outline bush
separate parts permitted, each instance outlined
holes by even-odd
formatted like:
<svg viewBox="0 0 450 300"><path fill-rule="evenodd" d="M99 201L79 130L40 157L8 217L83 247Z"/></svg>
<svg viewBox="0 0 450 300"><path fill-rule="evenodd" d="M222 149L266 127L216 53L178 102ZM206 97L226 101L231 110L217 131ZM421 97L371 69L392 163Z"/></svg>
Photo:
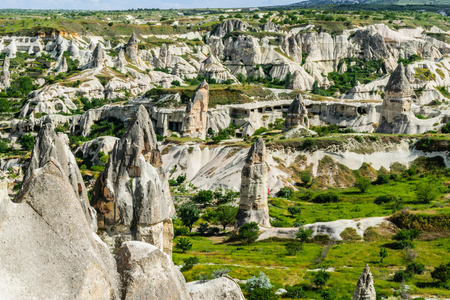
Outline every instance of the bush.
<svg viewBox="0 0 450 300"><path fill-rule="evenodd" d="M33 148L35 140L35 138L33 135L29 134L26 134L21 137L20 142L21 145L24 150L31 151Z"/></svg>
<svg viewBox="0 0 450 300"><path fill-rule="evenodd" d="M303 172L301 176L301 181L306 185L311 181L311 177L310 173L307 172Z"/></svg>
<svg viewBox="0 0 450 300"><path fill-rule="evenodd" d="M285 244L285 248L287 253L287 255L292 256L296 255L299 252L303 250L303 244L301 241L295 240L293 240Z"/></svg>
<svg viewBox="0 0 450 300"><path fill-rule="evenodd" d="M323 286L325 286L328 281L330 277L330 274L324 270L319 270L315 275L312 281L312 282L316 287L323 288Z"/></svg>
<svg viewBox="0 0 450 300"><path fill-rule="evenodd" d="M377 181L376 179L375 184L380 184L378 185L384 184L388 184L390 180L390 175L386 174L379 174L377 177Z"/></svg>
<svg viewBox="0 0 450 300"><path fill-rule="evenodd" d="M337 194L329 192L329 193L324 194L320 194L316 196L313 200L313 202L318 203L336 203L341 201L340 197Z"/></svg>
<svg viewBox="0 0 450 300"><path fill-rule="evenodd" d="M256 130L255 131L253 135L253 136L260 135L263 133L268 131L268 129L264 127L262 127Z"/></svg>
<svg viewBox="0 0 450 300"><path fill-rule="evenodd" d="M225 275L228 275L231 271L227 268L224 268L220 269L214 269L211 275L211 278L214 279L219 278Z"/></svg>
<svg viewBox="0 0 450 300"><path fill-rule="evenodd" d="M440 266L436 267L435 268L431 273L431 277L436 280L440 281L442 283L447 283L447 285L450 281L450 263L446 263L448 264L440 264Z"/></svg>
<svg viewBox="0 0 450 300"><path fill-rule="evenodd" d="M207 205L211 203L214 195L212 191L208 190L200 190L198 193L191 198L193 202L197 203L198 204Z"/></svg>
<svg viewBox="0 0 450 300"><path fill-rule="evenodd" d="M299 215L301 212L301 207L297 206L289 206L287 209L289 213L293 216Z"/></svg>
<svg viewBox="0 0 450 300"><path fill-rule="evenodd" d="M276 300L280 298L274 293L275 292L271 289L268 289L256 288L248 295L248 300Z"/></svg>
<svg viewBox="0 0 450 300"><path fill-rule="evenodd" d="M11 148L8 144L7 142L0 140L0 153L6 153L10 151L11 149Z"/></svg>
<svg viewBox="0 0 450 300"><path fill-rule="evenodd" d="M312 235L312 231L309 229L299 228L298 232L296 234L296 238L300 240L303 243L307 241Z"/></svg>
<svg viewBox="0 0 450 300"><path fill-rule="evenodd" d="M287 187L282 187L276 194L276 196L279 197L289 199L291 198L293 190L291 188Z"/></svg>
<svg viewBox="0 0 450 300"><path fill-rule="evenodd" d="M436 200L439 194L438 186L436 182L430 180L428 181L423 181L418 184L416 188L416 199L421 202L427 204L434 200Z"/></svg>
<svg viewBox="0 0 450 300"><path fill-rule="evenodd" d="M223 229L224 232L225 230L227 225L230 225L235 223L236 221L236 217L238 209L237 207L230 206L226 205L222 205L222 206L217 207L215 211L215 219L218 223L222 225Z"/></svg>
<svg viewBox="0 0 450 300"><path fill-rule="evenodd" d="M361 238L357 233L355 229L351 227L348 227L344 229L340 235L343 241L348 242L352 241L361 240Z"/></svg>
<svg viewBox="0 0 450 300"><path fill-rule="evenodd" d="M189 235L190 231L189 232L189 228L183 226L181 227L174 227L174 236L176 237L181 236L185 236Z"/></svg>
<svg viewBox="0 0 450 300"><path fill-rule="evenodd" d="M255 222L251 222L245 224L239 228L239 231L237 237L236 237L238 241L240 241L244 244L249 244L255 241L258 237L259 225Z"/></svg>
<svg viewBox="0 0 450 300"><path fill-rule="evenodd" d="M398 197L394 195L380 195L382 196L378 196L374 201L374 203L378 205L392 202L397 201L398 201Z"/></svg>
<svg viewBox="0 0 450 300"><path fill-rule="evenodd" d="M254 290L259 288L260 289L265 289L269 290L273 288L271 284L270 280L267 275L266 275L262 272L260 272L258 276L254 276L248 279L246 283L246 291L250 293Z"/></svg>
<svg viewBox="0 0 450 300"><path fill-rule="evenodd" d="M190 257L188 257L183 259L184 264L180 270L182 271L182 272L191 270L193 267L195 265L199 263L199 258L194 256Z"/></svg>
<svg viewBox="0 0 450 300"><path fill-rule="evenodd" d="M9 101L5 98L0 98L0 112L7 112L9 111L11 106L10 105Z"/></svg>
<svg viewBox="0 0 450 300"><path fill-rule="evenodd" d="M370 187L371 186L371 182L370 179L363 177L361 177L357 179L355 183L355 187L357 187L360 191L361 193L365 193Z"/></svg>
<svg viewBox="0 0 450 300"><path fill-rule="evenodd" d="M412 279L413 275L412 273L402 270L395 272L393 279L396 282L406 282Z"/></svg>
<svg viewBox="0 0 450 300"><path fill-rule="evenodd" d="M393 238L395 240L399 242L397 244L401 250L408 247L413 248L414 246L412 242L415 239L420 235L420 231L413 229L409 230L405 229L401 229Z"/></svg>
<svg viewBox="0 0 450 300"><path fill-rule="evenodd" d="M201 235L207 235L205 234L209 232L209 224L207 223L200 223L199 227L197 228L197 232Z"/></svg>
<svg viewBox="0 0 450 300"><path fill-rule="evenodd" d="M175 248L179 250L184 253L189 250L191 250L193 245L190 239L188 238L181 237L180 239L179 237L177 244L176 242Z"/></svg>
<svg viewBox="0 0 450 300"><path fill-rule="evenodd" d="M406 269L406 271L411 273L413 274L417 274L421 275L425 271L425 267L424 264L420 263L418 263L414 262L414 263L409 264Z"/></svg>

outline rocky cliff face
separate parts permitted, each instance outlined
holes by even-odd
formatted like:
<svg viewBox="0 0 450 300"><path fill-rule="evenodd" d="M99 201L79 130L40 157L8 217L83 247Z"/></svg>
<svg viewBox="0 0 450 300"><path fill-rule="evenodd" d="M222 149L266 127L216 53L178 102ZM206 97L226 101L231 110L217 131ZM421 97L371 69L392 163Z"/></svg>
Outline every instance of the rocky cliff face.
<svg viewBox="0 0 450 300"><path fill-rule="evenodd" d="M355 289L352 300L375 300L376 298L376 294L373 281L373 277L371 273L370 272L369 267L367 264L362 274L358 280L356 289Z"/></svg>
<svg viewBox="0 0 450 300"><path fill-rule="evenodd" d="M209 86L207 82L203 81L197 88L194 94L188 103L186 109L186 113L182 125L182 134L185 136L198 137L202 139L206 139L206 133L207 115L209 99Z"/></svg>
<svg viewBox="0 0 450 300"><path fill-rule="evenodd" d="M35 169L29 176L14 203L7 199L0 199L0 237L3 242L0 252L0 272L2 279L0 283L0 298L7 299L106 299L118 299L118 291L117 287L118 279L115 262L105 244L91 231L79 202L79 195L75 193L63 167L55 160L51 160L41 168Z"/></svg>
<svg viewBox="0 0 450 300"><path fill-rule="evenodd" d="M303 126L307 128L309 127L309 123L308 112L302 98L301 94L298 94L294 100L289 107L283 127L282 131L287 131L299 125Z"/></svg>
<svg viewBox="0 0 450 300"><path fill-rule="evenodd" d="M74 156L67 145L68 140L66 135L62 134L58 134L54 131L54 127L53 123L45 123L42 127L36 139L31 156L30 160L24 174L24 182L26 182L30 177L34 170L41 168L53 159L58 162L59 166L67 177L74 193L77 197L79 203L85 215L87 221L90 225L93 231L95 232L97 228L96 215L95 210L90 206L86 188L82 177L80 173Z"/></svg>
<svg viewBox="0 0 450 300"><path fill-rule="evenodd" d="M242 171L242 175L240 194L240 200L236 223L237 228L249 222L255 222L264 227L270 227L267 198L268 194L266 155L266 148L262 138L258 138L249 151Z"/></svg>
<svg viewBox="0 0 450 300"><path fill-rule="evenodd" d="M10 75L9 71L10 61L8 56L6 56L3 62L2 67L0 74L0 90L9 88L10 86Z"/></svg>
<svg viewBox="0 0 450 300"><path fill-rule="evenodd" d="M92 204L98 213L98 221L99 229L104 229L115 242L130 240L144 241L156 246L160 250L170 255L172 248L173 228L171 218L174 213L174 208L170 194L167 179L162 167L161 155L157 145L152 123L145 108L141 105L132 119L127 131L119 142L114 147L104 171L98 178L94 188Z"/></svg>

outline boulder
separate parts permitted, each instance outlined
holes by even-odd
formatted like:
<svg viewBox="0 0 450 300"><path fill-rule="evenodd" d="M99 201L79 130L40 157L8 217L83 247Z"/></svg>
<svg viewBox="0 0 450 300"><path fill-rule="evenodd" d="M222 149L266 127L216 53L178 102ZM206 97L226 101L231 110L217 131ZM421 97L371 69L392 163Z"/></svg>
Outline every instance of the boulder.
<svg viewBox="0 0 450 300"><path fill-rule="evenodd" d="M156 137L151 120L145 108L141 105L132 118L126 132L120 141L115 144L104 171L98 178L95 185L91 202L98 213L98 227L106 232L116 243L112 247L118 247L121 241L133 240L144 241L156 246L160 250L170 255L172 250L173 228L171 218L175 212L170 193L167 178L162 167L161 155L157 145Z"/></svg>
<svg viewBox="0 0 450 300"><path fill-rule="evenodd" d="M369 267L367 263L363 272L358 280L356 288L353 295L352 300L376 300L376 292L374 286L372 273L371 275Z"/></svg>
<svg viewBox="0 0 450 300"><path fill-rule="evenodd" d="M270 227L270 223L268 211L268 204L267 200L268 190L267 180L268 176L268 172L266 164L266 148L263 140L260 136L249 150L244 166L242 170L241 178L240 198L239 209L237 215L235 227L238 228L247 223L251 222L255 222L264 227Z"/></svg>
<svg viewBox="0 0 450 300"><path fill-rule="evenodd" d="M231 277L227 276L222 276L222 277L215 279L207 281L199 281L189 282L187 286L190 296L192 300L243 300L245 299L240 287Z"/></svg>
<svg viewBox="0 0 450 300"><path fill-rule="evenodd" d="M7 199L0 199L0 239L2 243L0 250L0 298L7 299L118 299L117 280L118 276L114 260L106 246L90 229L79 203L78 196L74 192L66 174L61 165L55 160L51 160L41 168L36 169L29 175L14 203Z"/></svg>
<svg viewBox="0 0 450 300"><path fill-rule="evenodd" d="M157 247L143 242L135 241L123 242L119 250L118 257L118 267L122 281L122 299L126 300L141 299L176 300L191 300L187 289L185 280L181 272L175 266L168 255L160 251Z"/></svg>

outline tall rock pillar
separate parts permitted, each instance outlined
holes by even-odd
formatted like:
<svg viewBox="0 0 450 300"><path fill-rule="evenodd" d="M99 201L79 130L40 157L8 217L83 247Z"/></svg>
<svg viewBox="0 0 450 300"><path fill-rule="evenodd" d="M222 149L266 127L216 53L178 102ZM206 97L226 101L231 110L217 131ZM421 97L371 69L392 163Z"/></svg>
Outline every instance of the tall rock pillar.
<svg viewBox="0 0 450 300"><path fill-rule="evenodd" d="M266 158L266 148L262 138L258 138L249 151L243 168L241 177L240 202L235 227L237 228L249 222L255 222L264 227L270 227L270 222L269 218L267 196L268 198L268 170L265 162Z"/></svg>
<svg viewBox="0 0 450 300"><path fill-rule="evenodd" d="M373 277L371 273L370 272L369 266L366 264L365 268L357 283L357 286L354 292L352 300L376 300L376 294L375 289L373 283Z"/></svg>
<svg viewBox="0 0 450 300"><path fill-rule="evenodd" d="M209 86L207 82L203 81L197 88L194 94L187 104L185 115L182 126L182 136L198 137L202 139L206 138L207 113L208 109L209 97Z"/></svg>
<svg viewBox="0 0 450 300"><path fill-rule="evenodd" d="M10 74L9 69L10 65L10 61L8 56L5 56L5 58L3 62L2 67L0 74L0 90L9 88L10 86Z"/></svg>
<svg viewBox="0 0 450 300"><path fill-rule="evenodd" d="M91 203L98 213L98 228L106 231L115 242L117 247L124 241L136 240L150 243L171 256L173 239L173 227L171 219L175 211L171 197L167 177L162 167L161 153L158 148L155 134L152 123L145 108L141 105L131 120L126 132L120 141L115 144L104 172L100 175L95 184Z"/></svg>
<svg viewBox="0 0 450 300"><path fill-rule="evenodd" d="M301 125L309 129L309 123L308 112L306 107L303 101L301 94L298 94L294 101L290 104L284 124L282 130L284 132L289 130L297 126L297 125Z"/></svg>

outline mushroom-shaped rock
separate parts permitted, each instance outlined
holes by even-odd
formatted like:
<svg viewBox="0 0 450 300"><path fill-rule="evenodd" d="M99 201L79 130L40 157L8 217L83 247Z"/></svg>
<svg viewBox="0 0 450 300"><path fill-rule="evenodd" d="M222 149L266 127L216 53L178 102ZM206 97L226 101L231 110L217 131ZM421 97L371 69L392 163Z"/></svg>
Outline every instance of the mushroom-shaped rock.
<svg viewBox="0 0 450 300"><path fill-rule="evenodd" d="M366 264L365 268L363 272L358 280L356 288L354 292L352 300L376 300L376 293L373 282L373 277L371 273L370 272L369 266Z"/></svg>
<svg viewBox="0 0 450 300"><path fill-rule="evenodd" d="M92 64L93 68L101 68L103 65L104 58L105 56L102 44L101 42L98 42L93 52Z"/></svg>
<svg viewBox="0 0 450 300"><path fill-rule="evenodd" d="M268 211L268 204L267 200L268 192L268 172L265 160L266 160L266 148L262 138L258 138L249 150L241 175L240 203L235 227L237 228L249 222L255 222L264 227L270 227L270 223Z"/></svg>
<svg viewBox="0 0 450 300"><path fill-rule="evenodd" d="M126 51L126 53L130 59L134 64L137 64L138 62L138 43L139 41L135 33L133 33L125 47Z"/></svg>
<svg viewBox="0 0 450 300"><path fill-rule="evenodd" d="M135 240L144 241L154 245L159 249L170 255L172 250L173 228L171 218L175 211L170 194L167 177L162 168L161 155L157 145L156 136L148 113L144 107L140 106L132 118L126 132L120 141L115 144L105 168L104 172L100 175L95 184L91 203L98 213L98 223L99 229L106 230L109 235L117 241L126 240Z"/></svg>

